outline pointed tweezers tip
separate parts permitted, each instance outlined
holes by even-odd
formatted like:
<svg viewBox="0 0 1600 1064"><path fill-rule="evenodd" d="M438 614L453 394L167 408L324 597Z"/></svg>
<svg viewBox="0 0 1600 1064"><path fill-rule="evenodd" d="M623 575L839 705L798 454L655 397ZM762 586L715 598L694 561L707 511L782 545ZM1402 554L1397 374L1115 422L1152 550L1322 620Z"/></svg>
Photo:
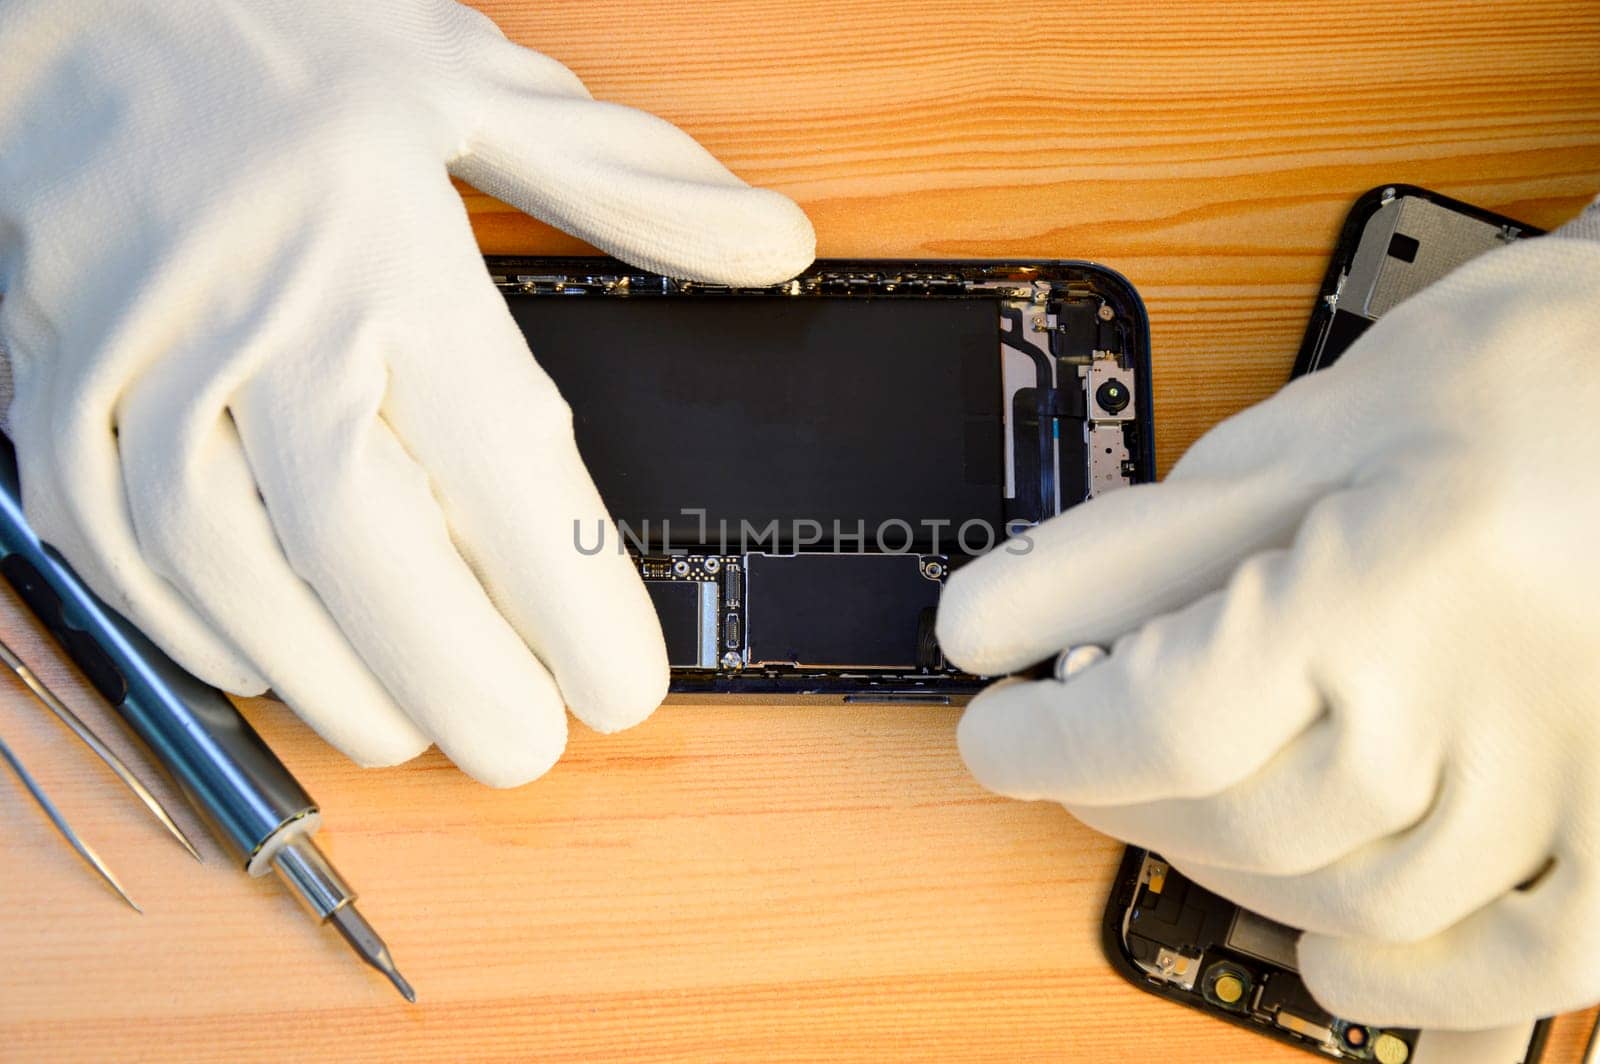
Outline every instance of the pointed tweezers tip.
<svg viewBox="0 0 1600 1064"><path fill-rule="evenodd" d="M116 753L27 666L10 646L0 639L0 659L22 682L32 695L101 759L162 825L196 861L204 863L202 855L158 799L132 772Z"/></svg>
<svg viewBox="0 0 1600 1064"><path fill-rule="evenodd" d="M46 814L57 830L87 864L129 905L142 915L143 910L130 896L96 852L73 830L63 815L5 742L0 739L0 758L6 761L38 805Z"/></svg>

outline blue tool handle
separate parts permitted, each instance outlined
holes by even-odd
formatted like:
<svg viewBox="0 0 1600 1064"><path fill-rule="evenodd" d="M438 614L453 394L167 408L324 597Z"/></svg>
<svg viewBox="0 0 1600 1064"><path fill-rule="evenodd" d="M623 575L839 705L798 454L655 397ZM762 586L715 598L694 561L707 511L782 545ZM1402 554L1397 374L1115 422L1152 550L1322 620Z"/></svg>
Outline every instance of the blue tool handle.
<svg viewBox="0 0 1600 1064"><path fill-rule="evenodd" d="M122 617L98 599L55 552L35 535L24 516L15 452L9 440L0 435L0 572L87 678L168 771L220 841L248 866L255 854L289 822L316 815L316 804L227 698L178 666Z"/></svg>

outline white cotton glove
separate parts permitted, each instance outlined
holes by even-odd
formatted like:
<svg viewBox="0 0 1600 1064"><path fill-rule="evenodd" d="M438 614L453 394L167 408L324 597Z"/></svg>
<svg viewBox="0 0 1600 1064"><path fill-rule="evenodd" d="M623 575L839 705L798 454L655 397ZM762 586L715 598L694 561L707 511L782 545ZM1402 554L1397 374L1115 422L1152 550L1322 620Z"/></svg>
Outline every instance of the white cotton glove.
<svg viewBox="0 0 1600 1064"><path fill-rule="evenodd" d="M362 764L399 763L435 742L466 771L493 785L515 785L544 773L565 745L564 705L602 732L639 722L663 697L669 670L648 596L625 556L575 550L574 521L592 529L605 510L575 450L568 408L531 355L485 270L450 173L647 269L730 283L775 283L808 264L814 244L809 222L787 198L747 187L680 130L641 112L594 101L567 68L508 42L484 16L445 0L10 0L0 7L0 339L16 378L10 419L29 519L95 589L198 677L241 695L272 688L321 734Z"/></svg>
<svg viewBox="0 0 1600 1064"><path fill-rule="evenodd" d="M1307 930L1298 955L1307 987L1333 1013L1385 1025L1481 1029L1600 1000L1600 242L1550 235L1487 254L1384 317L1338 363L1216 427L1158 484L1117 491L1033 530L1031 553L1004 547L955 574L944 596L937 632L945 653L967 670L998 675L1084 642L1113 644L1110 656L1069 679L998 685L974 700L959 727L960 750L980 782L1008 796L1059 801L1091 827L1157 850L1195 881L1262 914Z"/></svg>

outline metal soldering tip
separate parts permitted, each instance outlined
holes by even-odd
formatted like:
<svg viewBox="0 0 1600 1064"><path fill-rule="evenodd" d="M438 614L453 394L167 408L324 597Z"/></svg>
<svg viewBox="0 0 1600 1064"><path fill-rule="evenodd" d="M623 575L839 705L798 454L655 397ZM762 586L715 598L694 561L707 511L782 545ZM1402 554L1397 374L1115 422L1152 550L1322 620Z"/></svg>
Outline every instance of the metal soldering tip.
<svg viewBox="0 0 1600 1064"><path fill-rule="evenodd" d="M41 704L45 706L108 766L119 779L194 859L203 862L201 854L159 801L114 752L100 739L96 733L48 688L4 641L0 639L0 662L12 670Z"/></svg>
<svg viewBox="0 0 1600 1064"><path fill-rule="evenodd" d="M415 1003L416 995L410 984L399 972L385 943L352 903L345 905L328 917L340 933L364 961L387 977L403 997L410 1003Z"/></svg>
<svg viewBox="0 0 1600 1064"><path fill-rule="evenodd" d="M76 834L59 810L49 799L39 785L4 741L0 739L0 758L6 761L40 807L48 816L58 831L74 849L131 908L142 914L142 909L133 900L104 862L92 848Z"/></svg>

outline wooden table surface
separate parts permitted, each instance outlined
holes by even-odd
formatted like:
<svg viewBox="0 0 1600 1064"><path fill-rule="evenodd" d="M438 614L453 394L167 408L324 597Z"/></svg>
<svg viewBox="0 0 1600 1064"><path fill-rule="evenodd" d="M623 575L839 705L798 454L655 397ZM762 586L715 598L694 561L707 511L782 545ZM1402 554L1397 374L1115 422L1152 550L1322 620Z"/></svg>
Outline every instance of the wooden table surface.
<svg viewBox="0 0 1600 1064"><path fill-rule="evenodd" d="M399 770L360 772L329 752L275 703L251 701L245 711L327 810L323 839L421 995L409 1008L270 881L246 881L211 844L199 866L162 838L68 737L8 682L0 684L0 728L146 908L137 917L93 880L8 780L0 788L0 1057L6 1060L495 1059L1311 1060L1148 996L1124 984L1103 962L1095 932L1118 848L1051 807L996 800L967 779L953 746L954 709L669 706L637 730L603 739L577 727L566 759L541 783L510 793L475 787L434 754ZM1335 4L1093 0L1081 3L505 2L484 4L513 37L563 58L601 96L650 108L687 127L747 179L788 191L811 212L825 256L1077 256L1117 267L1143 291L1153 324L1160 463L1164 470L1211 423L1275 390L1286 375L1343 210L1367 187L1413 181L1548 227L1600 192L1600 6L1589 0ZM571 241L468 192L485 251L572 251ZM86 714L102 720L91 694L58 664L13 601L0 604L0 631ZM1593 1014L1564 1020L1549 1060L1575 1061Z"/></svg>

